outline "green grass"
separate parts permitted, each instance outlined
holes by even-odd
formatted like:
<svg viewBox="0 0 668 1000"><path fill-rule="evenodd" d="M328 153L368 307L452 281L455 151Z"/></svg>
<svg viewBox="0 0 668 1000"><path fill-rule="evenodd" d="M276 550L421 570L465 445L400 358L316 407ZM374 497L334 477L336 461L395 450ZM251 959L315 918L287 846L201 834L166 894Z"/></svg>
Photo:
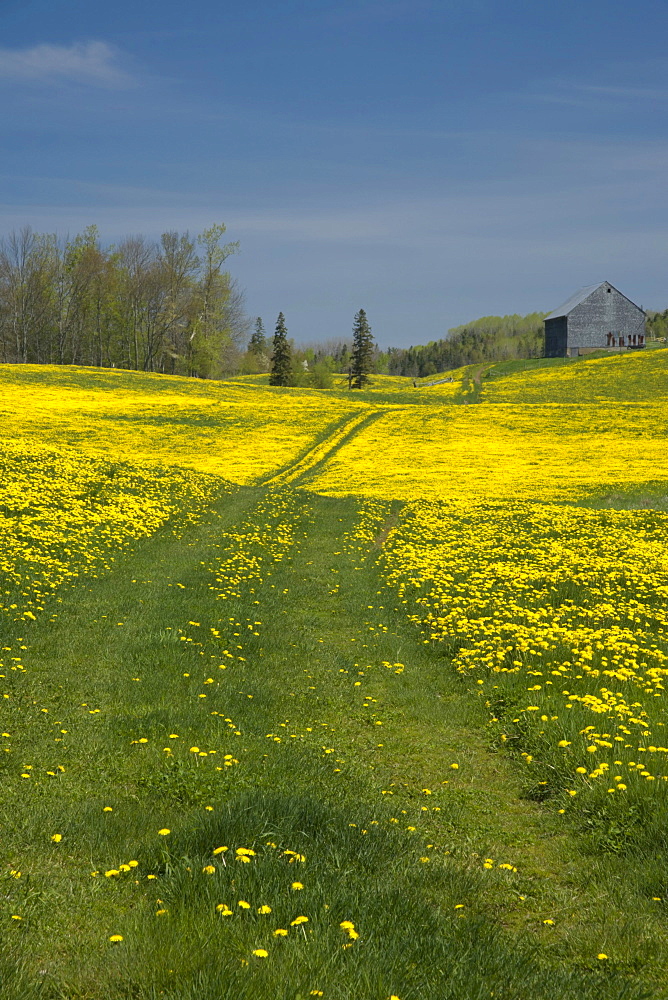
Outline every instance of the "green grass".
<svg viewBox="0 0 668 1000"><path fill-rule="evenodd" d="M319 994L332 1000L446 998L576 998L659 997L661 927L624 911L629 899L606 862L583 855L550 811L523 796L523 771L512 761L491 752L486 713L477 698L412 626L382 586L374 560L383 536L367 552L350 538L360 519L355 501L245 489L225 496L178 540L167 527L139 545L102 579L83 581L55 598L56 620L27 623L6 644L26 665L13 682L9 719L12 751L3 755L1 820L6 864L1 900L2 1000L110 1000L248 998L293 1000ZM643 944L644 969L623 944L627 933ZM238 846L257 852L248 865L233 859ZM380 508L381 521L391 525L397 508ZM350 939L340 922L353 921L360 939ZM233 915L221 916L215 905L228 904ZM286 849L306 857L290 864ZM239 763L222 766L226 753ZM597 961L600 950L616 957Z"/></svg>
<svg viewBox="0 0 668 1000"><path fill-rule="evenodd" d="M622 484L613 489L607 488L600 488L593 490L587 498L580 501L578 505L594 508L608 508L620 510L655 510L668 511L668 490L665 482L659 481L654 482L650 481L636 484Z"/></svg>
<svg viewBox="0 0 668 1000"><path fill-rule="evenodd" d="M587 356L574 358L565 357L555 358L515 359L492 364L483 375L483 379L493 379L540 368L555 368L586 360Z"/></svg>

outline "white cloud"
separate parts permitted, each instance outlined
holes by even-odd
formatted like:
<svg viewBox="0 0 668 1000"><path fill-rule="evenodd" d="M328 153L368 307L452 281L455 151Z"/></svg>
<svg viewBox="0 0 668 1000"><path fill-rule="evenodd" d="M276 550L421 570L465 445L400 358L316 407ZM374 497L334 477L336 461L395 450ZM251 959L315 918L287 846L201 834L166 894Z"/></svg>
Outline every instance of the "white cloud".
<svg viewBox="0 0 668 1000"><path fill-rule="evenodd" d="M663 101L668 100L668 88L647 88L623 86L605 86L581 85L575 89L594 94L599 94L604 97L609 96L615 98L649 100L659 100Z"/></svg>
<svg viewBox="0 0 668 1000"><path fill-rule="evenodd" d="M651 103L660 103L668 101L668 90L665 86L655 87L643 87L620 85L594 85L562 80L555 80L547 83L547 89L525 93L524 97L531 101L594 110L614 110L623 105L627 109L629 105L639 103L645 106Z"/></svg>
<svg viewBox="0 0 668 1000"><path fill-rule="evenodd" d="M0 78L22 81L46 81L63 80L96 85L102 87L124 87L130 85L131 79L117 64L117 52L105 42L91 41L65 46L42 44L26 49L0 49Z"/></svg>

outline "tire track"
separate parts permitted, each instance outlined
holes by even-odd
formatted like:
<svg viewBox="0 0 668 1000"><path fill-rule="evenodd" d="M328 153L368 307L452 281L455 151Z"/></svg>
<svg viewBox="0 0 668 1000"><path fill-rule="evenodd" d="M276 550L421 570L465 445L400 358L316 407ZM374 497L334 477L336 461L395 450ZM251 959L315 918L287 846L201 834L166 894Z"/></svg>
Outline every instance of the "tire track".
<svg viewBox="0 0 668 1000"><path fill-rule="evenodd" d="M338 425L330 435L316 444L292 465L276 474L263 480L259 485L266 486L273 486L298 485L319 467L325 464L334 453L351 439L364 427L371 423L387 412L387 408L370 411L366 409L355 414L343 423Z"/></svg>

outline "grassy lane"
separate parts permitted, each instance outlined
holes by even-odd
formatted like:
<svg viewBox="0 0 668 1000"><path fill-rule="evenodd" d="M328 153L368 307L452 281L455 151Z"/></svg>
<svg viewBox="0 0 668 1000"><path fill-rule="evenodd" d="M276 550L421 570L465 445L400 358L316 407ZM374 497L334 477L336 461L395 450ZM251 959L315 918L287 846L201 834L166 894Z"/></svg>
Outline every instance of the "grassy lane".
<svg viewBox="0 0 668 1000"><path fill-rule="evenodd" d="M540 945L541 953L556 964L590 969L599 953L614 955L616 968L664 996L666 936L660 910L638 899L638 887L624 881L625 858L593 856L585 851L554 809L548 809L527 797L524 766L490 750L494 742L487 724L490 716L476 687L452 672L438 647L425 642L419 632L407 623L405 609L394 605L394 595L379 584L373 548L354 568L341 549L338 527L346 517L336 516L335 501L314 497L318 527L292 569L302 582L292 594L290 615L302 659L313 661L312 675L320 703L336 721L346 762L343 771L356 788L366 786L369 801L392 803L392 816L416 841L423 856L445 855L484 878L477 886L479 913L492 914L507 928ZM328 640L326 657L317 652L323 635ZM332 560L323 559L328 542ZM394 521L388 504L388 525Z"/></svg>
<svg viewBox="0 0 668 1000"><path fill-rule="evenodd" d="M358 520L356 501L247 488L227 497L179 540L163 530L120 561L114 573L64 593L55 622L37 622L5 644L7 657L23 657L7 708L9 751L3 757L2 988L2 1000L157 1000L302 1000L313 995L332 1000L481 1000L488 997L602 1000L643 995L627 985L630 970L596 958L608 948L604 921L582 926L579 943L561 933L552 912L567 897L574 910L590 887L582 862L548 814L521 798L513 765L488 753L483 707L411 628L349 538Z"/></svg>
<svg viewBox="0 0 668 1000"><path fill-rule="evenodd" d="M307 449L305 453L295 461L282 470L265 479L262 484L266 486L278 487L293 484L324 464L340 447L349 442L359 429L376 419L379 413L365 409L348 416L334 425L329 427L316 443Z"/></svg>

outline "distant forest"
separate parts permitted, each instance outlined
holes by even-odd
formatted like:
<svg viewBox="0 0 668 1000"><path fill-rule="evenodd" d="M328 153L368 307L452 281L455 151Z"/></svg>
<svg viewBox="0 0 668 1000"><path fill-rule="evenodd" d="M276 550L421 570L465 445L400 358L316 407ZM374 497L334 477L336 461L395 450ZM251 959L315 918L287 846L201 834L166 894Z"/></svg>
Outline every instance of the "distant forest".
<svg viewBox="0 0 668 1000"><path fill-rule="evenodd" d="M527 315L486 316L449 330L447 337L421 346L413 346L406 349L396 348L376 352L376 372L420 378L468 365L486 361L492 362L516 359L542 357L544 352L544 332L543 321L547 313L535 312ZM668 340L668 309L662 312L647 310L647 339L652 340ZM328 355L337 371L345 371L350 359L346 343L330 347ZM316 360L324 361L323 352L315 351Z"/></svg>
<svg viewBox="0 0 668 1000"><path fill-rule="evenodd" d="M487 316L450 330L447 338L434 341L426 345L388 351L388 374L422 377L477 362L540 357L543 353L543 320L546 313L532 313L527 315Z"/></svg>
<svg viewBox="0 0 668 1000"><path fill-rule="evenodd" d="M647 334L647 339L667 341L668 335L668 309L661 312L650 310L646 310L647 320L646 328Z"/></svg>

